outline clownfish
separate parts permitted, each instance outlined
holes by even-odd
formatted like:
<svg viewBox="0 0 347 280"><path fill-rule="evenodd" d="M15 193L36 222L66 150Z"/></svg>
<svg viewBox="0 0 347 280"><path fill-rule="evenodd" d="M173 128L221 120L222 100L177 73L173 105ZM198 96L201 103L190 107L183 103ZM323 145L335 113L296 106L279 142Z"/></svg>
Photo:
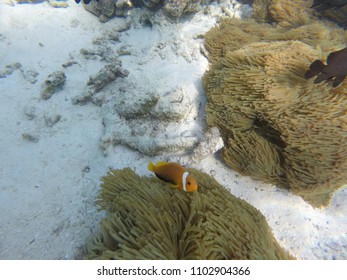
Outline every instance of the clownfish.
<svg viewBox="0 0 347 280"><path fill-rule="evenodd" d="M148 164L148 170L154 173L157 177L166 182L170 184L173 188L177 188L184 191L188 192L192 192L197 190L198 186L197 182L194 177L190 175L188 171L187 171L180 165L176 163L172 162L158 162L154 165L151 161Z"/></svg>

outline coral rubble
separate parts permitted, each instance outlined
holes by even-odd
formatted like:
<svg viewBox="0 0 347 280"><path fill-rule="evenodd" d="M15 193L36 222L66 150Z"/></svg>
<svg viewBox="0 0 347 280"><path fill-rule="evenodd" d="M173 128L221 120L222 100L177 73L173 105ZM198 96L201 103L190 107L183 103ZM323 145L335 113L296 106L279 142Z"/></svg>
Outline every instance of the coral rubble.
<svg viewBox="0 0 347 280"><path fill-rule="evenodd" d="M5 78L13 73L15 70L20 69L21 69L22 65L19 63L17 62L12 64L6 65L5 66L3 70L0 70L0 78Z"/></svg>
<svg viewBox="0 0 347 280"><path fill-rule="evenodd" d="M344 45L347 34L341 29L327 28L320 24L313 23L295 28L274 28L265 24L257 24L247 21L225 20L219 26L212 29L205 36L206 41L205 46L209 53L210 68L203 78L203 83L207 96L206 117L208 124L219 128L225 145L223 156L226 163L240 173L275 184L303 197L307 202L318 207L328 205L332 192L347 182L347 138L346 134L347 126L346 108L347 102L347 80L334 89L331 81L315 85L312 80L305 80L305 73L312 61L327 54L333 49Z"/></svg>
<svg viewBox="0 0 347 280"><path fill-rule="evenodd" d="M163 96L153 88L152 91L140 87L133 83L127 82L126 91L119 97L114 96L109 102L104 104L102 108L104 129L104 134L101 140L101 147L106 150L110 145L123 144L127 146L149 155L156 155L165 152L175 152L184 151L192 148L198 143L199 137L193 131L186 133L179 124L187 119L193 118L197 114L189 97L183 94L183 89L180 87L167 91ZM148 93L143 94L145 89Z"/></svg>
<svg viewBox="0 0 347 280"><path fill-rule="evenodd" d="M110 0L99 0L97 1L93 0L89 2L91 3L86 4L82 3L85 9L98 17L101 22L105 22L106 21L110 18L114 16L125 16L131 8L133 3L129 0L116 0L118 1Z"/></svg>
<svg viewBox="0 0 347 280"><path fill-rule="evenodd" d="M196 97L201 94L200 79L197 74L196 82L185 82L185 75L180 75L179 72L186 67L192 68L192 73L201 73L200 67L195 67L196 63L192 63L200 55L198 43L193 50L190 45L188 49L185 44L177 44L178 37L171 29L171 24L163 27L173 35L155 45L150 41L145 44L140 49L132 44L119 44L122 31L127 30L130 26L122 24L117 28L103 32L102 36L93 40L95 48L81 50L82 58L104 61L108 63L97 72L90 76L89 80L80 93L72 99L73 104L83 104L92 103L101 107L103 130L100 145L106 155L111 154L113 145L123 145L148 155L169 154L173 156L184 156L191 153L193 149L197 148L195 159L207 156L207 152L217 149L220 142L211 139L212 135L207 134L204 139L203 127L199 124L202 120L200 99ZM190 60L182 66L177 68L178 73L172 74L171 61L177 61L179 55L186 61L187 56ZM127 54L133 52L130 63L126 57L127 68L132 69L131 73L123 68L119 56ZM200 140L207 142L197 147ZM212 134L216 138L220 139L217 134ZM195 43L193 37L190 42ZM159 18L165 18L162 14ZM174 48L175 54L171 53Z"/></svg>
<svg viewBox="0 0 347 280"><path fill-rule="evenodd" d="M31 4L35 4L43 2L48 2L49 5L55 8L66 8L69 6L68 3L65 2L68 0L6 0L6 3L12 6L13 6L16 4L22 4L26 3Z"/></svg>
<svg viewBox="0 0 347 280"><path fill-rule="evenodd" d="M94 75L90 77L87 83L87 87L86 92L73 98L73 104L82 104L82 105L86 103L91 102L97 105L101 105L102 101L97 98L96 93L100 92L103 88L117 79L126 77L130 73L126 69L122 68L120 60L117 63L107 64Z"/></svg>
<svg viewBox="0 0 347 280"><path fill-rule="evenodd" d="M42 85L41 94L41 98L45 100L49 99L54 93L60 90L61 90L64 85L66 80L66 76L64 72L60 71L55 71L49 75Z"/></svg>
<svg viewBox="0 0 347 280"><path fill-rule="evenodd" d="M201 8L200 4L201 0L164 0L163 3L163 10L169 15L173 17L179 17L184 13L189 13L198 12Z"/></svg>
<svg viewBox="0 0 347 280"><path fill-rule="evenodd" d="M99 17L99 20L103 22L114 16L126 16L131 8L135 6L140 7L147 7L145 8L156 10L162 7L164 12L171 17L176 18L180 17L183 13L195 13L201 10L201 0L116 0L118 1L110 0L99 0L97 1L93 0L86 4L83 3L84 8L88 11Z"/></svg>
<svg viewBox="0 0 347 280"><path fill-rule="evenodd" d="M245 201L234 196L228 191L222 187L211 177L201 172L194 170L189 170L198 181L200 187L198 192L190 194L172 189L156 177L142 177L137 175L129 168L112 171L102 178L101 191L99 195L98 204L109 214L101 222L101 232L90 237L86 247L87 251L86 258L91 259L291 259L292 257L283 250L274 238L264 216L256 209Z"/></svg>

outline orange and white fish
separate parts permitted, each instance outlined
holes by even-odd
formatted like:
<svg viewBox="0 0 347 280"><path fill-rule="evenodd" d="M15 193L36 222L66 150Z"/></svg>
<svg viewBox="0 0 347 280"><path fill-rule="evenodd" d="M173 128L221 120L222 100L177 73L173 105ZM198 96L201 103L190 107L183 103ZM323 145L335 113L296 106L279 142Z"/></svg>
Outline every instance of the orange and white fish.
<svg viewBox="0 0 347 280"><path fill-rule="evenodd" d="M197 182L193 176L180 165L176 163L172 162L158 162L154 165L151 161L148 164L148 170L154 173L157 177L166 182L170 183L171 186L187 192L192 192L197 190L198 186Z"/></svg>

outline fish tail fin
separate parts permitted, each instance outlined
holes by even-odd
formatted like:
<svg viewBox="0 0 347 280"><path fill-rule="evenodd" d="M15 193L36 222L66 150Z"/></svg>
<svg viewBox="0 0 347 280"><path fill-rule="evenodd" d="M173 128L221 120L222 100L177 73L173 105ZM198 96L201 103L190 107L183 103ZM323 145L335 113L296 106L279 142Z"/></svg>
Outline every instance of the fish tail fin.
<svg viewBox="0 0 347 280"><path fill-rule="evenodd" d="M344 81L345 76L337 76L334 78L333 87L337 87L341 82L342 84L343 79Z"/></svg>
<svg viewBox="0 0 347 280"><path fill-rule="evenodd" d="M147 166L149 171L154 172L154 166L152 162L150 161Z"/></svg>

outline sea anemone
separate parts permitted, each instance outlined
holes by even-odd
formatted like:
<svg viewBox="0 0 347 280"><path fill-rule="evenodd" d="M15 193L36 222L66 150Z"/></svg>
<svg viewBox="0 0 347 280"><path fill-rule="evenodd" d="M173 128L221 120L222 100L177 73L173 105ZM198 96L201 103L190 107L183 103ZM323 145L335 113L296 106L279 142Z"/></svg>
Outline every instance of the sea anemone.
<svg viewBox="0 0 347 280"><path fill-rule="evenodd" d="M193 169L189 170L197 180L199 185L199 191L194 193L188 193L171 188L156 177L141 177L128 168L112 171L102 178L101 190L98 201L102 210L106 210L108 214L101 222L101 229L99 233L91 236L86 246L88 259L291 259L292 257L283 250L274 238L264 216L256 209L244 200L237 198L221 186L210 176Z"/></svg>

